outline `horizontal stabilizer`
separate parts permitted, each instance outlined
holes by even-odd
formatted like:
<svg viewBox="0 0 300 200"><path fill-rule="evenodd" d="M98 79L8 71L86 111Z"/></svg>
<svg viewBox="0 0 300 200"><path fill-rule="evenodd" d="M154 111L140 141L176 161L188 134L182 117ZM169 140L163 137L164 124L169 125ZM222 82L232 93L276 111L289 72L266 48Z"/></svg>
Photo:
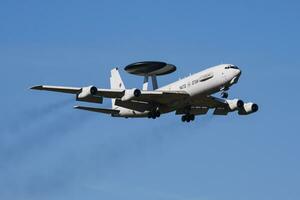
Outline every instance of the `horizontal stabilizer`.
<svg viewBox="0 0 300 200"><path fill-rule="evenodd" d="M75 109L79 109L89 111L102 113L109 114L117 114L121 111L117 110L110 109L100 108L91 107L79 106L74 106Z"/></svg>

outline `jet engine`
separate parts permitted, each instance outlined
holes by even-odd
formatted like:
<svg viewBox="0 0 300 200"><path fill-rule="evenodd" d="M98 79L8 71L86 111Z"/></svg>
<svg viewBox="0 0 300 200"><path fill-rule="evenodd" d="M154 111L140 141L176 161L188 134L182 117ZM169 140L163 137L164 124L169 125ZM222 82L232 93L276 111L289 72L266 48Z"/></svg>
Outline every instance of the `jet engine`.
<svg viewBox="0 0 300 200"><path fill-rule="evenodd" d="M79 101L89 102L96 103L102 103L103 101L103 97L97 96L93 96L96 95L97 91L97 87L93 86L87 86L89 87L84 87L82 88L80 93L78 95L77 93L76 100Z"/></svg>
<svg viewBox="0 0 300 200"><path fill-rule="evenodd" d="M131 89L125 90L124 95L121 99L123 101L128 101L134 98L135 97L139 97L141 95L141 91L138 89L135 88Z"/></svg>
<svg viewBox="0 0 300 200"><path fill-rule="evenodd" d="M241 115L247 115L258 111L259 108L257 104L251 102L249 103L244 104L243 108L241 109L239 109L238 114Z"/></svg>
<svg viewBox="0 0 300 200"><path fill-rule="evenodd" d="M243 101L238 99L233 99L235 100L226 100L227 103L230 110L230 111L234 111L238 109L243 108L244 104L244 103Z"/></svg>

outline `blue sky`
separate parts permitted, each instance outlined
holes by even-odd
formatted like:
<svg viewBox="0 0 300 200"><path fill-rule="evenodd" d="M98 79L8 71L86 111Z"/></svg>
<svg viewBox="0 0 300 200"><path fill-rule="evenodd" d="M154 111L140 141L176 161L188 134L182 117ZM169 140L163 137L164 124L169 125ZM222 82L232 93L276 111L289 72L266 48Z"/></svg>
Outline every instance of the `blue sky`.
<svg viewBox="0 0 300 200"><path fill-rule="evenodd" d="M282 199L295 200L300 198L299 121L299 72L300 3L296 1L181 1L12 1L0 1L0 82L2 86L0 124L0 198L8 200L23 199L113 199L220 200L248 200L256 199L273 200ZM162 116L159 120L137 119L113 119L103 115L75 110L71 107L81 103L75 102L73 96L51 93L44 93L27 90L31 85L42 84L81 86L94 85L105 88L109 86L109 73L111 68L117 66L121 68L130 63L142 60L162 60L176 65L178 69L175 73L158 79L161 86L181 77L221 63L233 63L241 67L243 73L239 83L230 90L230 98L238 97L244 100L257 102L261 107L258 113L244 117L232 114L226 117L208 115L198 117L192 124L181 123L180 118L172 114ZM141 87L142 79L121 72L127 87ZM109 107L111 102L105 101L102 107Z"/></svg>

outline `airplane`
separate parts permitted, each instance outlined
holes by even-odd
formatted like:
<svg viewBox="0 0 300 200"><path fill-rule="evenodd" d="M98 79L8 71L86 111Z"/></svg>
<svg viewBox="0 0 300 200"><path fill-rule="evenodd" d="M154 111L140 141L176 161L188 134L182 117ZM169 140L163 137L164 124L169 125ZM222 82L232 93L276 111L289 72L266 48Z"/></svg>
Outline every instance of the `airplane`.
<svg viewBox="0 0 300 200"><path fill-rule="evenodd" d="M163 75L176 71L176 66L164 62L154 61L146 61L134 63L129 65L124 69L129 73L144 76L144 81L142 89L134 88L126 89L119 72L118 68L111 69L110 84L111 89L98 88L92 85L84 87L68 87L60 86L40 85L31 87L30 89L67 93L76 95L76 100L91 103L102 103L104 98L110 98L112 102L112 108L104 108L80 106L73 106L77 109L107 114L113 117L136 118L150 118L155 119L166 113L175 112L176 115L180 115L182 122L194 121L196 115L205 115L210 109L214 109L213 115L226 115L231 112L236 112L240 115L247 115L257 112L259 108L257 104L252 102L246 103L239 99L228 99L228 91L230 87L237 83L241 75L241 70L236 65L230 64L221 64L196 73L162 87L158 87L156 76ZM148 90L149 76L152 80L153 90ZM211 95L221 92L221 97L216 97Z"/></svg>

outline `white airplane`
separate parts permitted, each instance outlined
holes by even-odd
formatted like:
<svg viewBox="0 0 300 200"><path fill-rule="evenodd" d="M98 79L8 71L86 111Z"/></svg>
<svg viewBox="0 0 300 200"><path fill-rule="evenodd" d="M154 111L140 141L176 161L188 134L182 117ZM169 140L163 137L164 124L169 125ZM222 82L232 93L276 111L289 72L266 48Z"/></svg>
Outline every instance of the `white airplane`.
<svg viewBox="0 0 300 200"><path fill-rule="evenodd" d="M194 74L162 87L158 87L157 83L156 76L170 73L176 70L175 66L164 62L148 61L144 62L140 62L129 65L124 69L131 74L144 76L144 83L142 89L133 88L131 89L126 89L117 68L112 69L110 80L111 89L104 89L93 86L83 87L69 87L42 85L32 87L31 89L76 94L76 101L81 101L93 103L102 103L104 98L112 98L112 109L81 106L76 106L73 108L84 110L108 114L114 117L123 117L127 118L146 117L154 119L165 113L173 112L177 115L181 115L182 122L189 122L194 120L196 115L205 115L209 109L214 109L213 115L226 115L230 112L236 111L240 115L247 115L258 111L258 105L252 102L246 103L239 99L227 99L228 95L227 91L233 85L237 83L241 74L241 70L236 65L230 64L223 64L215 66ZM153 90L148 90L148 78L152 77ZM221 98L214 97L212 95L221 91Z"/></svg>

